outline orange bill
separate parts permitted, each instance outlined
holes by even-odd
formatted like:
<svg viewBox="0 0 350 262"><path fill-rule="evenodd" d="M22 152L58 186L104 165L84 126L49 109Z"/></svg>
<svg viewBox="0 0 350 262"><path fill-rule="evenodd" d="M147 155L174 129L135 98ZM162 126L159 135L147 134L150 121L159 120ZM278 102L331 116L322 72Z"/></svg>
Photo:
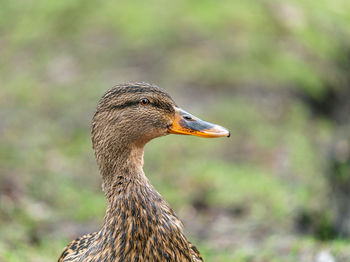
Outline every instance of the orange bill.
<svg viewBox="0 0 350 262"><path fill-rule="evenodd" d="M223 137L230 137L230 132L226 129L218 125L206 122L194 116L179 108L174 108L176 109L175 113L175 117L172 124L169 128L169 133L174 134L191 135L208 138Z"/></svg>

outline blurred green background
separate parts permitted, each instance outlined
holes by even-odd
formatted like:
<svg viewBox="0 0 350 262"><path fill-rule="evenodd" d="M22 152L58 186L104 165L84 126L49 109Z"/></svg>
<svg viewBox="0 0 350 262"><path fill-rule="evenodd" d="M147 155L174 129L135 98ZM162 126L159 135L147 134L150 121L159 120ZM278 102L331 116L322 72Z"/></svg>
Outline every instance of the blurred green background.
<svg viewBox="0 0 350 262"><path fill-rule="evenodd" d="M185 224L187 233L207 261L275 262L280 261L333 261L320 259L331 255L337 261L350 261L350 147L349 142L350 120L350 2L346 0L318 1L307 0L185 1L92 1L0 0L0 261L56 261L65 245L75 237L98 229L103 220L106 205L90 141L90 123L97 101L106 90L116 84L128 81L144 81L154 83L166 89L181 107L204 119L228 127L233 135L228 139L207 139L179 136L169 136L154 140L146 148L145 171L153 184L175 210Z"/></svg>

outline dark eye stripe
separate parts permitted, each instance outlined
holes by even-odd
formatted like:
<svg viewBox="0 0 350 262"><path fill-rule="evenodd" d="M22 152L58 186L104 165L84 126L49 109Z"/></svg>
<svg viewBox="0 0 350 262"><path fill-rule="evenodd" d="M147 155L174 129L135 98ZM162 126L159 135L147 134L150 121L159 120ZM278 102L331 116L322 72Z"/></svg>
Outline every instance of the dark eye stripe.
<svg viewBox="0 0 350 262"><path fill-rule="evenodd" d="M150 102L148 105L165 110L171 112L175 111L174 110L173 107L169 104L160 102ZM138 101L130 101L126 102L123 104L117 105L113 105L109 107L110 110L115 109L122 109L133 106L141 104L140 103L139 99Z"/></svg>
<svg viewBox="0 0 350 262"><path fill-rule="evenodd" d="M175 111L174 110L172 105L171 107L171 105L167 103L158 102L154 102L149 104L151 105L158 108L171 112Z"/></svg>
<svg viewBox="0 0 350 262"><path fill-rule="evenodd" d="M139 104L139 101L129 101L127 102L123 103L125 104L116 105L112 105L111 108L112 109L121 109L132 106Z"/></svg>

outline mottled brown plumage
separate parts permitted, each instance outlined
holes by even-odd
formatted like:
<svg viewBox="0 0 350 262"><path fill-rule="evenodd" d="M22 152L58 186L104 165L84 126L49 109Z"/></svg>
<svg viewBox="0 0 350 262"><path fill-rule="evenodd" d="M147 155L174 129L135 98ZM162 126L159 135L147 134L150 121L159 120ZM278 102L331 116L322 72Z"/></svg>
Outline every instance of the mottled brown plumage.
<svg viewBox="0 0 350 262"><path fill-rule="evenodd" d="M97 232L83 236L73 241L66 247L58 261L63 262L72 261L76 262L125 261L203 261L198 251L185 237L182 223L168 204L149 182L142 169L144 146L151 139L168 134L175 117L176 104L165 91L153 85L142 83L133 83L131 84L119 85L109 90L99 101L92 123L92 142L96 157L103 180L103 188L108 202L108 206L102 228Z"/></svg>

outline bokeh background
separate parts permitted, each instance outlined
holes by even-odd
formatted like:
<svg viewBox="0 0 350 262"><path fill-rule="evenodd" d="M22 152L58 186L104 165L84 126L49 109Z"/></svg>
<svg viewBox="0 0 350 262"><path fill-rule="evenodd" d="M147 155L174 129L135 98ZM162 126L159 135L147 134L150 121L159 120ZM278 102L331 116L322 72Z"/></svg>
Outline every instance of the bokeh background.
<svg viewBox="0 0 350 262"><path fill-rule="evenodd" d="M145 171L154 185L184 221L189 238L196 244L207 261L277 262L282 261L350 261L350 147L349 142L350 120L350 2L346 0L302 0L162 1L32 0L15 1L0 0L0 261L55 261L66 244L75 237L98 229L103 220L106 204L90 141L90 123L97 101L106 90L116 84L128 81L144 81L154 83L166 89L180 106L202 118L229 128L232 134L230 139L208 139L180 136L168 136L152 141L146 148Z"/></svg>

